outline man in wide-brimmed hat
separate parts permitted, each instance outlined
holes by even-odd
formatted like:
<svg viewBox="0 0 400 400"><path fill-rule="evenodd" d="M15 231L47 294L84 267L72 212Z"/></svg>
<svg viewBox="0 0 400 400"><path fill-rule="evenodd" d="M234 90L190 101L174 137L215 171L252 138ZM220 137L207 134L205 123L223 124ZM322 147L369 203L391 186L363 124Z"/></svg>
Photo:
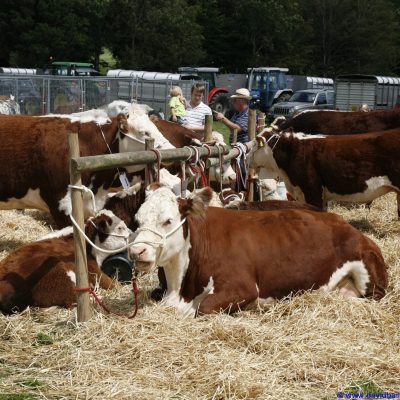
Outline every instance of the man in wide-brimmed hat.
<svg viewBox="0 0 400 400"><path fill-rule="evenodd" d="M230 143L232 143L233 137L233 130L237 128L238 132L237 141L239 142L246 143L248 140L248 123L249 103L251 96L249 90L245 88L241 88L236 90L235 94L231 96L232 105L235 112L231 119L226 118L222 113L214 112L214 116L217 121L220 121L229 128L231 132L230 137Z"/></svg>

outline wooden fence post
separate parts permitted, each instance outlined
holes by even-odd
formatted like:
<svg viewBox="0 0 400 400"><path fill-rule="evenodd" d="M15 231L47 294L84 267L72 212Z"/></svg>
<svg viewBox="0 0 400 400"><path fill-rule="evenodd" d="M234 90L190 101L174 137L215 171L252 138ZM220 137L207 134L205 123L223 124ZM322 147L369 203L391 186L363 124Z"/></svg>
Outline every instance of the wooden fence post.
<svg viewBox="0 0 400 400"><path fill-rule="evenodd" d="M249 139L250 141L254 139L255 139L256 133L256 125L257 113L255 109L251 109L249 110L248 123L248 133Z"/></svg>
<svg viewBox="0 0 400 400"><path fill-rule="evenodd" d="M237 143L238 129L233 129L233 138L231 144L235 144Z"/></svg>
<svg viewBox="0 0 400 400"><path fill-rule="evenodd" d="M146 164L145 173L145 185L146 189L147 187L150 183L152 183L153 178L152 173L152 166L148 164ZM154 148L154 144L155 142L154 138L146 138L145 141L145 150L149 150Z"/></svg>
<svg viewBox="0 0 400 400"><path fill-rule="evenodd" d="M258 128L257 133L260 133L265 127L266 118L266 114L262 112L259 112L258 124Z"/></svg>
<svg viewBox="0 0 400 400"><path fill-rule="evenodd" d="M212 140L213 122L213 116L211 115L206 115L205 118L205 127L204 142L211 142Z"/></svg>
<svg viewBox="0 0 400 400"><path fill-rule="evenodd" d="M256 135L256 127L257 113L255 109L250 109L249 111L248 122L248 133L249 139L250 141L255 139ZM254 197L254 181L253 181L255 173L254 169L249 169L248 174L248 196L247 200L249 201L253 201Z"/></svg>
<svg viewBox="0 0 400 400"><path fill-rule="evenodd" d="M74 225L74 242L76 273L76 288L85 288L89 287L88 278L86 247L85 238ZM71 187L72 216L75 220L82 230L84 230L83 192L79 189ZM77 318L78 322L84 322L90 319L91 315L90 301L88 292L77 292ZM69 133L68 137L69 147L69 155L70 159L80 157L79 142L78 133ZM70 183L74 186L82 186L81 173L75 171L70 162Z"/></svg>

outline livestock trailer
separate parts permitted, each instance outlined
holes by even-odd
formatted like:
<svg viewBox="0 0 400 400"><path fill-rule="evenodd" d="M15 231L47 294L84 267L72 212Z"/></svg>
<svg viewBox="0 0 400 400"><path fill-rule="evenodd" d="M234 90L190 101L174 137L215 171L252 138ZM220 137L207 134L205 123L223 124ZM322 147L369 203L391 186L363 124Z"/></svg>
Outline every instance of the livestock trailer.
<svg viewBox="0 0 400 400"><path fill-rule="evenodd" d="M333 79L329 78L321 77L306 76L292 75L287 75L287 81L288 87L294 92L301 90L318 89L333 89L334 83Z"/></svg>
<svg viewBox="0 0 400 400"><path fill-rule="evenodd" d="M354 74L352 75L341 75L336 77L335 82L335 108L342 111L355 111L360 109L364 103L372 110L387 109L393 108L397 101L398 96L400 93L400 78L369 75Z"/></svg>
<svg viewBox="0 0 400 400"><path fill-rule="evenodd" d="M169 93L172 86L179 86L182 90L183 94L186 99L190 99L191 95L191 88L196 81L204 84L206 88L204 98L207 99L209 87L208 82L202 81L199 76L188 76L183 74L175 73L152 72L131 70L123 70L118 69L114 70L109 70L107 74L107 78L120 78L113 83L117 86L117 98L124 100L131 101L134 99L141 103L147 104L155 110L164 113L166 117L169 116L169 109L168 105L170 97Z"/></svg>

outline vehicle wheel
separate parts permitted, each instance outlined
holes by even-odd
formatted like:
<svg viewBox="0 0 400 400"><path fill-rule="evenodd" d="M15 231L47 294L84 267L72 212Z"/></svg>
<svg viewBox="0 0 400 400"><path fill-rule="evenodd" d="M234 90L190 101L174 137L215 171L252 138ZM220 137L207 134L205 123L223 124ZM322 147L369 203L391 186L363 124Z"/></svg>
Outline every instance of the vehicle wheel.
<svg viewBox="0 0 400 400"><path fill-rule="evenodd" d="M210 108L225 115L227 112L229 108L229 100L226 94L224 93L216 93L218 94L214 95L209 104Z"/></svg>
<svg viewBox="0 0 400 400"><path fill-rule="evenodd" d="M291 96L291 94L289 93L283 93L276 99L275 103L285 102L288 101Z"/></svg>

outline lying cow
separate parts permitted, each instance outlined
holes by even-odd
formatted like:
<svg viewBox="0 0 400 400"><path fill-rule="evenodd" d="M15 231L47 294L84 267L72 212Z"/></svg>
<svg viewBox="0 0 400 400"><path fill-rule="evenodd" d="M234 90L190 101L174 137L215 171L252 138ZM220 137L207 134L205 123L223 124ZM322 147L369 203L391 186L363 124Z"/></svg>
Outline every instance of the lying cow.
<svg viewBox="0 0 400 400"><path fill-rule="evenodd" d="M305 202L320 208L326 209L328 201L336 201L366 203L391 191L400 194L400 128L381 132L355 135L331 136L314 136L288 132L277 135L265 131L256 138L258 146L253 146L247 160L251 168L264 168L273 173L278 175L283 179L288 190L298 201Z"/></svg>
<svg viewBox="0 0 400 400"><path fill-rule="evenodd" d="M345 112L322 110L316 111L304 111L293 117L288 119L282 117L273 122L279 130L291 130L295 132L302 132L308 134L330 134L335 135L354 134L381 131L400 127L400 110L383 110L367 112L362 111L358 112Z"/></svg>
<svg viewBox="0 0 400 400"><path fill-rule="evenodd" d="M206 208L213 194L208 187L186 200L177 198L170 189L162 187L150 193L137 214L139 226L134 243L130 248L129 255L136 260L136 270L149 271L157 265L164 266L168 288L165 303L187 314L206 314L223 311L233 312L250 305L259 299L281 298L299 290L319 289L330 291L337 289L345 296L380 298L384 296L387 283L387 271L381 252L373 242L335 214L300 210L268 211L239 211L223 209Z"/></svg>
<svg viewBox="0 0 400 400"><path fill-rule="evenodd" d="M8 255L5 259L0 262L0 310L5 313L10 313L22 310L29 306L38 307L44 307L57 306L69 308L73 307L76 302L76 294L74 290L76 282L74 247L72 229L66 228L60 233L49 235L41 240L24 245ZM109 211L102 210L98 215L87 222L85 230L87 236L98 246L107 250L112 250L120 248L126 244L131 232L127 227L125 223ZM103 274L99 268L107 255L87 245L89 279L90 285L94 288L97 284L102 288L107 289L113 287L113 282L108 276Z"/></svg>
<svg viewBox="0 0 400 400"><path fill-rule="evenodd" d="M250 202L241 200L233 200L224 207L229 209L246 210L250 210L271 211L276 210L295 209L299 209L315 211L322 211L314 206L296 201L276 200L271 200Z"/></svg>

